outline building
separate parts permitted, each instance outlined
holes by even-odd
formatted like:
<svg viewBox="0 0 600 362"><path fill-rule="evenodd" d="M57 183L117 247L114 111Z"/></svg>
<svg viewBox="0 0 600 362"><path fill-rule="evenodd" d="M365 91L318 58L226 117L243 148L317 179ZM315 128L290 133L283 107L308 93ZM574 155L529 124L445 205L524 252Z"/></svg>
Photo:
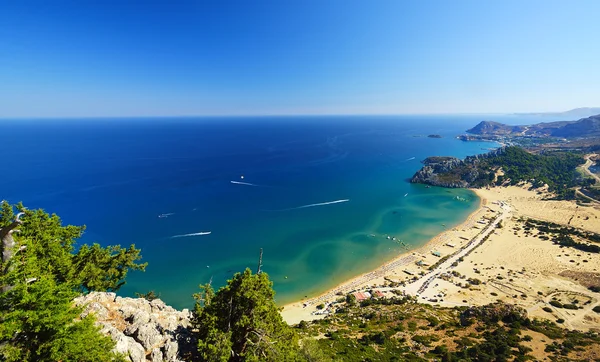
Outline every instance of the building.
<svg viewBox="0 0 600 362"><path fill-rule="evenodd" d="M353 294L358 302L360 302L371 298L371 294L368 292L354 292Z"/></svg>

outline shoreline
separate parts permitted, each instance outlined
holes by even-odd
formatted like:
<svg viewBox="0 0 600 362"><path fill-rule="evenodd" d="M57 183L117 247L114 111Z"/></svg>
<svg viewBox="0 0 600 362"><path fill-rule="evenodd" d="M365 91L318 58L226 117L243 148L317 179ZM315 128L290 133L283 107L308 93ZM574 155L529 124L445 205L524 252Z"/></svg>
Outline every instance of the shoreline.
<svg viewBox="0 0 600 362"><path fill-rule="evenodd" d="M371 298L391 298L399 296L411 296L415 302L450 308L487 305L498 301L523 307L530 317L560 321L564 327L571 329L600 331L600 315L592 309L600 305L600 294L589 288L600 285L600 260L596 251L561 245L554 238L552 230L535 226L535 222L541 223L548 222L589 233L600 234L600 206L593 204L583 204L572 201L551 199L554 195L543 189L532 190L529 184L510 186L472 189L480 199L480 205L463 223L434 237L423 246L401 255L370 272L351 279L316 297L305 301L286 305L280 315L290 325L326 317L345 305L345 296L351 291L359 302ZM584 234L573 234L574 238L588 244L595 242ZM317 307L317 302L325 305Z"/></svg>
<svg viewBox="0 0 600 362"><path fill-rule="evenodd" d="M438 234L421 246L407 251L384 263L370 271L348 279L337 285L314 297L295 301L282 306L282 314L289 323L296 323L303 319L308 320L317 319L325 315L313 314L315 305L322 303L328 303L345 296L350 292L370 286L381 287L387 282L391 282L398 274L398 269L407 267L423 259L436 250L444 247L453 233L470 229L476 224L478 218L482 217L487 210L488 200L476 189L470 189L479 199L479 204L476 209L467 216L465 220L452 228L445 230ZM463 244L453 250L459 252L467 243L465 239ZM298 319L298 314L305 318ZM390 276L391 272L396 275Z"/></svg>

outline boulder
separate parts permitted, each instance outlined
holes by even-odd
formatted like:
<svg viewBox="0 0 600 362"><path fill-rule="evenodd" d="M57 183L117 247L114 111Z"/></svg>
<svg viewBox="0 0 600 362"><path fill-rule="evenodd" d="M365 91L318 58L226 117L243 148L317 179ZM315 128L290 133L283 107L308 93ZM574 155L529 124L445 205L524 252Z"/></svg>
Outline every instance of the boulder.
<svg viewBox="0 0 600 362"><path fill-rule="evenodd" d="M113 293L102 293L94 292L87 295L76 298L74 302L78 306L83 306L82 317L92 314L96 316L96 322L101 328L101 333L110 336L116 344L114 351L125 354L133 362L149 361L158 362L173 362L180 361L180 354L193 355L196 350L197 342L190 330L192 313L188 310L179 311L157 299L150 301L140 298L126 298L118 297Z"/></svg>

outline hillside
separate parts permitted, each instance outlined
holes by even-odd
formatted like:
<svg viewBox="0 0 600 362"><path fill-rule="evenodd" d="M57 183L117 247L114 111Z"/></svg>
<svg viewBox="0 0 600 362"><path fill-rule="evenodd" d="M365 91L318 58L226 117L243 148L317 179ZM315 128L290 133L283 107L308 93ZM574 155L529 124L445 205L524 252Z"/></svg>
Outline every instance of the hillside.
<svg viewBox="0 0 600 362"><path fill-rule="evenodd" d="M584 158L579 154L564 152L556 152L538 155L530 153L519 147L512 146L499 149L480 156L471 156L461 160L450 157L430 157L422 162L426 165L414 174L411 182L447 187L481 187L506 184L514 185L523 182L531 182L536 188L547 184L550 190L555 192L562 198L569 198L573 193L568 189L586 182L576 171L577 166L584 164Z"/></svg>
<svg viewBox="0 0 600 362"><path fill-rule="evenodd" d="M559 137L569 138L580 137L600 137L600 115L598 115L582 119L576 122L567 124L564 126L556 129L552 131L552 136Z"/></svg>
<svg viewBox="0 0 600 362"><path fill-rule="evenodd" d="M543 137L578 138L589 138L600 137L600 115L595 115L575 121L562 121L545 123L541 123L530 125L512 126L496 122L488 121L483 121L474 127L465 131L471 134L485 136L520 136Z"/></svg>
<svg viewBox="0 0 600 362"><path fill-rule="evenodd" d="M314 361L498 361L552 360L587 361L597 359L600 355L600 338L593 332L566 331L552 322L528 318L526 310L509 304L497 303L479 307L445 308L416 303L409 298L400 297L390 300L366 300L359 305L341 301L336 313L324 319L308 323L301 323L297 326L302 337L315 339L305 339L303 343L320 357Z"/></svg>
<svg viewBox="0 0 600 362"><path fill-rule="evenodd" d="M498 122L488 121L481 121L478 125L466 131L469 133L483 135L502 135L519 134L523 132L526 128L523 126L512 126L504 124Z"/></svg>

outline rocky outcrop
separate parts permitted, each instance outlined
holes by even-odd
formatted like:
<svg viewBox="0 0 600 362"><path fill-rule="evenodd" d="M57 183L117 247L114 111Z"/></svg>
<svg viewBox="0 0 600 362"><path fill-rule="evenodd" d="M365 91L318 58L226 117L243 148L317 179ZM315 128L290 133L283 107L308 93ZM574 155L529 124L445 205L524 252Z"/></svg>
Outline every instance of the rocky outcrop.
<svg viewBox="0 0 600 362"><path fill-rule="evenodd" d="M165 362L189 360L196 348L196 343L190 329L192 315L188 310L178 311L158 299L150 301L142 298L125 298L119 297L114 293L104 293L94 292L75 299L75 305L84 307L81 317L93 313L96 317L97 323L101 328L102 333L110 336L116 343L115 351L126 355L131 362Z"/></svg>
<svg viewBox="0 0 600 362"><path fill-rule="evenodd" d="M421 183L452 188L461 188L469 186L467 182L457 177L453 177L453 175L449 175L450 171L463 164L463 161L454 157L429 157L422 161L425 166L415 173L411 180L412 183Z"/></svg>
<svg viewBox="0 0 600 362"><path fill-rule="evenodd" d="M453 157L443 157L439 156L429 157L422 161L424 165L420 170L415 173L411 180L412 183L420 183L450 188L464 188L473 186L472 183L479 178L480 174L479 165L481 160L492 157L498 156L504 152L506 148L500 148L482 155L468 156L463 160Z"/></svg>

